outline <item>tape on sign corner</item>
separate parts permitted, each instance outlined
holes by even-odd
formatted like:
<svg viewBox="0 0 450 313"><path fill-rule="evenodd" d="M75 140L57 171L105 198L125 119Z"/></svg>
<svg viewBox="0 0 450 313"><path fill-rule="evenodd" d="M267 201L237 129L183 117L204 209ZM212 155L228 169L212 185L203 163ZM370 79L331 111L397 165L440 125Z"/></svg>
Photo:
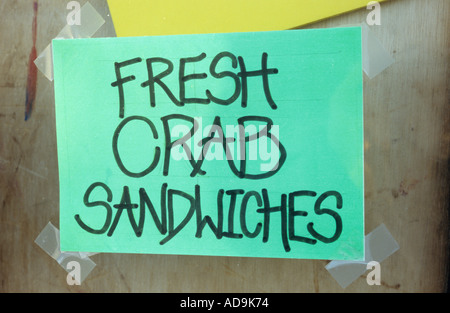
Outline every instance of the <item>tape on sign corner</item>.
<svg viewBox="0 0 450 313"><path fill-rule="evenodd" d="M335 260L328 263L325 267L328 271L335 279L339 284L344 289L366 272L368 264L372 261L380 263L398 250L399 246L395 239L392 236L384 224L380 224L377 228L367 235L365 237L365 261L341 261Z"/></svg>
<svg viewBox="0 0 450 313"><path fill-rule="evenodd" d="M366 22L361 23L362 35L362 53L363 69L367 76L371 79L379 74L394 63L395 59L388 53L379 40L374 34L372 30L369 27Z"/></svg>
<svg viewBox="0 0 450 313"><path fill-rule="evenodd" d="M61 265L67 272L72 274L80 285L97 265L88 257L97 253L79 252L62 252L60 249L60 232L50 221L34 241L39 246L49 255Z"/></svg>
<svg viewBox="0 0 450 313"><path fill-rule="evenodd" d="M379 40L375 35L366 22L356 24L346 24L337 27L361 27L361 31L362 55L362 64L363 70L369 79L373 78L379 74L395 62L395 60L386 50Z"/></svg>
<svg viewBox="0 0 450 313"><path fill-rule="evenodd" d="M89 38L95 34L105 22L103 18L88 1L81 8L79 12L80 21L71 25L67 24L54 39L66 39ZM52 47L51 42L34 61L35 65L42 73L45 76L51 81L53 81L53 70Z"/></svg>

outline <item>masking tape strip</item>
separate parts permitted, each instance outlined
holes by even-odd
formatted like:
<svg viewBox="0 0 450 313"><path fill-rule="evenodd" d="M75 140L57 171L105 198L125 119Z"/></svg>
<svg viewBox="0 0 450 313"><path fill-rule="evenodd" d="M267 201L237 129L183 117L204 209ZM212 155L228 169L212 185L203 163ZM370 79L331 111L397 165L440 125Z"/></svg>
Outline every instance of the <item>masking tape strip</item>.
<svg viewBox="0 0 450 313"><path fill-rule="evenodd" d="M367 76L371 79L375 77L395 62L394 58L387 52L379 40L374 34L365 22L361 24L362 32L362 51L363 69Z"/></svg>
<svg viewBox="0 0 450 313"><path fill-rule="evenodd" d="M375 35L366 22L358 24L346 24L338 27L361 27L362 43L362 65L364 73L371 79L379 74L395 62L395 59L388 53L379 40Z"/></svg>
<svg viewBox="0 0 450 313"><path fill-rule="evenodd" d="M35 240L35 243L39 246L48 254L55 260L68 272L72 271L72 266L68 268L69 262L74 261L79 264L79 282L77 280L77 283L81 284L93 269L97 265L88 257L97 253L77 252L62 252L60 249L60 233L58 229L49 222L45 228L41 232ZM77 279L78 277L73 277Z"/></svg>
<svg viewBox="0 0 450 313"><path fill-rule="evenodd" d="M399 249L399 245L390 233L384 224L380 224L377 228L367 235L365 237L365 261L339 261L335 260L328 263L325 267L340 285L344 289L359 277L364 274L367 269L367 264L372 261L380 263Z"/></svg>
<svg viewBox="0 0 450 313"><path fill-rule="evenodd" d="M79 13L80 15L80 25L72 25L66 24L66 25L54 39L65 39L88 38L94 35L97 31L105 22L105 21L102 17L88 1L81 8ZM52 47L51 42L42 53L38 56L34 62L37 68L51 81L53 81L53 70Z"/></svg>

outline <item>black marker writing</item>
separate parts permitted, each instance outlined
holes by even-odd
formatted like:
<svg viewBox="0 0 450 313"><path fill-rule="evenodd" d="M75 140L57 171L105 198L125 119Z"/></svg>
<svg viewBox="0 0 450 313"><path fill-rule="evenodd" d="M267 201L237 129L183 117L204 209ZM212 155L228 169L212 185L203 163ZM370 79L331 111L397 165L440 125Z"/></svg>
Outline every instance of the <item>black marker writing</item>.
<svg viewBox="0 0 450 313"><path fill-rule="evenodd" d="M205 157L210 147L210 143L215 142L221 143L231 172L236 176L243 179L259 180L273 176L281 169L285 162L287 157L287 152L285 148L278 138L271 133L273 122L270 118L259 116L246 116L238 119L239 137L240 150L242 154L237 167L234 159L231 155L231 146L235 141L233 137L225 138L220 117L216 116L213 121L211 132L198 143L202 148L200 158L195 159L193 154L186 142L193 137L197 131L201 132L195 119L189 116L178 114L173 114L161 117L164 133L163 149L156 145L154 154L148 167L140 172L132 172L126 168L122 160L127 151L119 152L118 143L122 129L132 122L137 121L141 121L147 124L151 130L153 137L148 140L152 141L157 140L159 136L154 124L150 119L140 116L130 116L121 121L113 134L112 149L115 160L120 170L127 176L136 178L143 177L152 172L156 167L160 161L161 149L164 153L163 164L163 176L169 176L170 158L172 150L181 147L186 155L192 168L190 177L207 174L202 169ZM246 147L250 142L259 140L262 137L266 137L273 142L279 151L278 160L274 167L260 173L256 174L248 172L247 167ZM171 139L170 122L177 123L187 122L192 124L191 129L179 139ZM262 122L266 124L264 128L252 135L245 135L245 123L250 122ZM216 132L220 135L215 137Z"/></svg>
<svg viewBox="0 0 450 313"><path fill-rule="evenodd" d="M116 129L114 133L113 138L112 148L114 157L118 166L122 172L128 176L137 178L142 177L150 173L157 165L159 161L160 155L160 147L155 147L155 151L152 162L150 164L146 169L138 173L134 173L128 170L124 165L120 156L118 148L118 142L120 134L122 130L126 125L132 121L137 120L143 121L149 126L151 130L153 135L153 139L158 139L158 134L154 125L150 120L144 117L140 116L132 116L123 120Z"/></svg>
<svg viewBox="0 0 450 313"><path fill-rule="evenodd" d="M130 192L128 185L123 187L122 194L118 203L112 204L114 199L110 189L105 183L97 182L87 188L84 199L86 207L93 209L101 207L107 210L104 226L98 230L92 228L82 220L79 214L75 215L75 221L87 232L98 235L102 235L107 231L107 236L114 236L114 232L118 224L127 219L137 238L144 234L146 212L148 211L158 232L164 237L159 242L160 246L167 244L186 228L195 215L196 230L193 236L201 239L207 225L218 240L230 239L239 240L245 238L257 238L262 233L261 242L266 243L272 239L269 235L274 226L272 219L273 214L279 214L279 232L284 249L287 253L292 250L290 241L313 245L319 241L328 244L338 240L342 232L343 224L338 211L330 208L322 208L323 203L329 198L335 199L335 209L339 210L343 208L343 197L338 191L328 191L321 194L315 201L313 210L316 216L326 214L332 216L335 223L328 228L335 229L333 236L325 237L316 231L312 222L306 224L306 229L314 239L306 237L295 235L295 218L308 216L304 210L312 208L297 209L295 200L302 197L315 198L318 194L313 191L302 190L280 195L279 205L272 205L268 189L246 191L242 189L233 189L229 190L219 189L217 193L217 214L216 223L210 215L203 216L202 211L200 185L195 185L193 194L181 190L169 189L166 183L162 185L159 199L160 209L159 217L155 207L155 203L143 187L136 192ZM253 231L249 230L248 220L249 208L256 214L261 214L260 222L253 225ZM92 191L100 187L106 191L106 195L95 201L90 201ZM235 217L238 216L239 224L235 224ZM225 201L229 203L228 207L223 205ZM181 220L176 226L175 219ZM116 210L113 218L113 206ZM180 209L175 203L185 208ZM122 214L125 209L127 214Z"/></svg>
<svg viewBox="0 0 450 313"><path fill-rule="evenodd" d="M268 54L264 52L261 58L261 69L248 71L246 67L244 58L241 56L237 57L230 52L225 51L217 54L212 60L209 67L209 73L213 78L218 79L231 78L234 82L234 89L231 95L228 99L221 99L213 95L213 93L209 88L204 91L205 97L186 97L186 83L192 80L202 80L208 78L208 73L186 73L186 64L203 62L207 57L206 53L202 53L196 56L188 57L179 59L178 82L177 86L171 86L162 81L175 71L175 65L171 60L161 57L154 57L146 59L147 71L148 75L147 80L141 83L140 86L149 89L150 107L155 107L157 103L155 86L159 86L173 103L177 106L183 106L186 104L209 104L213 102L220 105L229 105L233 103L241 96L241 107L248 107L248 78L261 77L262 89L268 104L274 110L278 108L271 94L269 80L269 75L273 75L279 72L277 68L268 68ZM125 105L124 88L124 84L137 79L135 75L126 76L122 78L121 68L137 63L142 62L142 58L135 58L128 60L115 63L116 82L111 83L111 87L118 87L119 95L119 117L124 118ZM225 58L231 59L231 69L239 67L240 71L237 73L230 71L217 72L216 68L219 62ZM154 65L159 63L166 67L162 72L155 74ZM177 93L172 91L178 87L179 98L174 95Z"/></svg>
<svg viewBox="0 0 450 313"><path fill-rule="evenodd" d="M141 62L143 60L140 58L135 58L122 62L117 62L114 64L115 68L115 71L117 80L110 85L113 87L118 87L119 97L119 103L120 107L119 112L119 117L122 118L124 117L125 103L123 84L134 80L137 78L133 75L122 78L121 73L121 68L127 66L137 63Z"/></svg>
<svg viewBox="0 0 450 313"><path fill-rule="evenodd" d="M216 97L212 94L210 90L206 90L206 94L208 98L215 103L222 105L229 105L235 102L239 96L241 92L241 84L240 79L238 75L230 71L224 71L217 73L216 68L220 60L227 58L231 59L232 68L235 69L237 68L237 58L232 53L228 52L222 52L216 55L211 63L210 68L210 72L212 77L219 79L229 77L233 80L235 85L235 89L232 95L227 99L220 99Z"/></svg>
<svg viewBox="0 0 450 313"><path fill-rule="evenodd" d="M202 206L201 185L195 184L191 190L170 189L167 183L163 183L157 191L154 186L141 187L131 191L129 186L123 186L120 197L113 197L113 191L103 182L94 182L87 188L83 198L84 206L90 210L100 209L105 213L104 224L99 228L91 227L89 219L79 214L74 215L75 220L84 231L96 235L117 236L116 231L119 224L128 224L137 238L145 237L147 227L154 227L158 236L151 230L152 236L159 245L166 245L175 240L191 223L195 223L195 231L191 235L197 238L214 235L217 240L231 240L258 239L263 243L281 239L282 247L286 253L294 248L293 243L315 245L319 242L329 244L339 239L343 230L343 222L339 212L344 206L343 196L337 191L326 191L320 194L310 190L299 190L288 193L270 192L268 187L258 190L244 190L236 186L227 190L218 185L215 199L209 199L204 203L216 203L215 208ZM225 137L221 116L215 116L208 134L204 137L196 118L181 114L170 114L161 117L125 116L126 104L124 86L131 86L136 79L135 75L123 76L122 70L129 73L136 69L134 65L143 61L139 56L128 60L114 63L115 79L111 86L118 89L120 122L112 135L112 152L117 165L121 172L132 179L144 177L154 171L162 161L162 177L171 175L170 165L171 153L181 147L191 167L185 174L189 178L206 175L203 165L213 143L217 143L223 149L231 174L241 179L264 180L278 173L287 160L287 150L275 133L274 122L270 117L250 114L236 118L238 137ZM140 87L148 89L150 110L163 100L156 97L167 97L177 108L195 104L228 106L240 100L240 107L249 110L249 80L260 78L260 87L271 110L278 110L270 88L269 77L280 73L278 69L268 65L269 54L262 51L260 68L248 70L244 58L224 50L211 58L204 52L173 61L162 57L150 57L145 60L147 75L145 82L141 80ZM146 155L149 164L141 171L130 171L122 160L136 157L126 150L119 150L119 140L126 140L131 138L121 139L122 130L131 124L142 122L149 127L152 134L148 139L149 143L155 146L153 155ZM272 168L258 172L250 168L247 152L250 144L260 140L271 143L280 153ZM189 124L188 130L176 139L172 138L171 124ZM202 92L198 90L192 97L187 86L203 82L212 84ZM224 80L233 87L220 94L215 87ZM262 124L259 130L246 135L246 125L251 123ZM188 143L196 139L195 145L200 149L200 155L195 156ZM232 156L235 143L239 145L240 159L236 162ZM210 60L209 71L202 72L189 69L198 68ZM160 139L157 123L161 126L164 137ZM219 63L222 68L228 66L228 70L218 71ZM328 229L334 231L330 237ZM206 80L210 76L214 79Z"/></svg>

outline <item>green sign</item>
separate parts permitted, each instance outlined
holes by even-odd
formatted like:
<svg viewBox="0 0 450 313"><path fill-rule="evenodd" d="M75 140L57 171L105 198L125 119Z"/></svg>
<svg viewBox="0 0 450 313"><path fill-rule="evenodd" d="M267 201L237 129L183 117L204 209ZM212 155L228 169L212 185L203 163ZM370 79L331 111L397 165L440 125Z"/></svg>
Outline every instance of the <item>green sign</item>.
<svg viewBox="0 0 450 313"><path fill-rule="evenodd" d="M333 29L122 38L53 40L57 139L60 182L60 220L61 250L68 251L172 254L354 260L364 259L363 115L361 40L361 28Z"/></svg>

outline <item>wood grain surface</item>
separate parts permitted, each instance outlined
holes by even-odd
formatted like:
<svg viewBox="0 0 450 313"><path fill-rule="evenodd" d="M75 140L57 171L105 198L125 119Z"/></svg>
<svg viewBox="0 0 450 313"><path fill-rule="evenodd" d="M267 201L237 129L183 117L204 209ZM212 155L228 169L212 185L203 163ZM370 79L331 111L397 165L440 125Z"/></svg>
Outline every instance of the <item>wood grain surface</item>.
<svg viewBox="0 0 450 313"><path fill-rule="evenodd" d="M31 61L34 51L33 24L36 30L35 47L38 55L66 24L67 1L37 0L37 11L32 0L0 0L0 264L1 292L303 292L443 292L447 291L449 248L449 147L450 141L449 42L450 0L392 0L381 5L381 25L370 27L386 49L395 59L395 63L373 79L364 78L365 160L365 225L367 234L383 222L400 245L399 250L381 263L381 286L368 286L364 274L344 290L324 268L329 261L223 257L122 254L100 254L90 257L97 265L81 286L69 286L66 282L66 272L33 241L49 221L59 227L59 197L53 84L38 71L36 78ZM303 28L331 27L364 22L369 11L363 9L307 26ZM114 31L105 0L90 0L92 4L107 22L94 37L114 36Z"/></svg>

